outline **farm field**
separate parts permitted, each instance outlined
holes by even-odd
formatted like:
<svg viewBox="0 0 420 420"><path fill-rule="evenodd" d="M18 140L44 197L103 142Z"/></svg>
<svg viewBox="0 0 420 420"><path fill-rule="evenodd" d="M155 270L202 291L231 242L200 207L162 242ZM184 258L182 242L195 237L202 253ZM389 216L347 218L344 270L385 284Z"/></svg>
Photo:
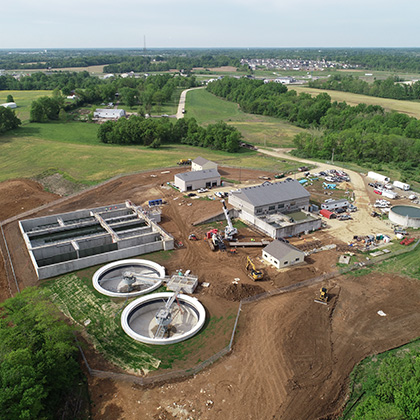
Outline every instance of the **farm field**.
<svg viewBox="0 0 420 420"><path fill-rule="evenodd" d="M254 144L275 147L292 147L294 136L302 132L307 131L289 123L276 118L244 113L237 104L217 97L203 89L199 89L188 92L186 99L187 117L193 117L197 120L199 124L206 124L215 123L222 120L236 127L244 137L244 141Z"/></svg>
<svg viewBox="0 0 420 420"><path fill-rule="evenodd" d="M289 161L282 162L278 159L261 155L256 152L244 149L235 154L184 145L165 145L158 149L136 146L107 145L100 143L96 136L97 124L75 123L66 123L30 124L0 138L0 145L2 152L0 156L0 181L14 178L27 177L34 177L46 171L54 171L62 173L74 180L88 184L97 183L117 175L167 167L175 166L177 161L183 158L194 158L201 155L220 164L250 168L259 168L270 171L287 171L297 168L297 163Z"/></svg>
<svg viewBox="0 0 420 420"><path fill-rule="evenodd" d="M390 111L392 110L409 115L418 119L420 118L420 103L418 102L395 100L394 99L378 98L369 96L337 91L311 88L304 86L294 86L287 87L291 90L295 90L299 93L308 93L314 96L324 92L329 94L333 101L344 102L353 106L363 103L370 105L378 105Z"/></svg>
<svg viewBox="0 0 420 420"><path fill-rule="evenodd" d="M0 103L5 103L8 95L12 95L17 106L15 110L17 116L21 119L22 123L29 122L30 113L30 109L32 101L37 99L43 96L50 96L53 91L46 90L28 91L2 90L0 93Z"/></svg>

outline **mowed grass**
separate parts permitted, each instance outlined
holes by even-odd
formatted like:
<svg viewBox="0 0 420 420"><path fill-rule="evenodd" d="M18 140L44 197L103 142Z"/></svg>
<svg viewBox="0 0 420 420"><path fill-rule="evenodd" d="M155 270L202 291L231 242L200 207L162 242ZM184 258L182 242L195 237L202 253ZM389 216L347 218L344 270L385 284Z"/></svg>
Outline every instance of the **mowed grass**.
<svg viewBox="0 0 420 420"><path fill-rule="evenodd" d="M246 168L261 169L273 172L296 169L297 163L292 161L283 162L278 159L245 149L236 154L185 145L165 145L158 149L152 149L141 146L130 146L108 145L100 143L96 136L98 125L80 122L65 123L29 124L14 131L9 134L0 137L0 181L22 177L34 177L46 171L56 170L76 181L88 184L95 184L118 175L176 166L177 161L184 158L194 158L198 156L203 156L222 165Z"/></svg>
<svg viewBox="0 0 420 420"><path fill-rule="evenodd" d="M289 90L295 90L299 93L308 93L314 96L324 92L328 93L331 97L333 101L344 102L352 106L355 106L361 103L364 103L368 105L377 105L381 106L387 110L392 110L409 115L418 119L420 118L420 103L418 102L397 100L367 96L352 93L329 90L311 88L304 86L290 86Z"/></svg>
<svg viewBox="0 0 420 420"><path fill-rule="evenodd" d="M130 301L123 299L111 298L98 293L92 286L92 275L98 267L94 267L78 273L66 275L42 284L51 291L53 300L63 313L88 334L90 340L98 351L114 364L131 373L145 373L159 369L169 369L173 367L190 368L194 366L204 359L209 357L221 350L217 343L224 341L223 346L228 345L235 320L236 311L232 310L228 311L225 316L218 317L210 316L201 331L189 340L176 344L165 346L156 346L143 344L129 337L123 330L121 326L121 314L124 308ZM218 340L223 336L224 340Z"/></svg>
<svg viewBox="0 0 420 420"><path fill-rule="evenodd" d="M14 100L18 107L14 110L23 123L29 121L30 113L30 109L32 101L44 96L50 96L53 92L49 90L24 91L6 90L2 90L0 93L0 103L5 103L8 95L12 95Z"/></svg>
<svg viewBox="0 0 420 420"><path fill-rule="evenodd" d="M244 113L237 104L217 97L204 89L197 89L187 93L186 101L187 117L194 117L199 123L204 125L218 122L222 120L236 127L244 137L244 141L254 144L275 147L292 147L294 135L306 131L289 123L276 118Z"/></svg>

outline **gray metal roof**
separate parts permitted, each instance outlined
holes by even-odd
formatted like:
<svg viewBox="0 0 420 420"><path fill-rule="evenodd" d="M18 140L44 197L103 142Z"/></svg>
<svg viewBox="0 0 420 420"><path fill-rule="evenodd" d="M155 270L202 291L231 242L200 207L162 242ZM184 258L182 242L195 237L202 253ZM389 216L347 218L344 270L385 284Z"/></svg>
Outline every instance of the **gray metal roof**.
<svg viewBox="0 0 420 420"><path fill-rule="evenodd" d="M211 162L209 160L202 157L198 157L191 162L201 166L207 163L207 162Z"/></svg>
<svg viewBox="0 0 420 420"><path fill-rule="evenodd" d="M174 176L186 182L193 181L209 179L220 177L220 175L217 169L213 168L211 169L204 170L198 171L191 171L178 174Z"/></svg>
<svg viewBox="0 0 420 420"><path fill-rule="evenodd" d="M296 252L296 251L302 254L304 254L304 252L295 247L294 246L279 240L275 240L272 242L262 250L269 254L278 259L282 259L286 257L292 252Z"/></svg>
<svg viewBox="0 0 420 420"><path fill-rule="evenodd" d="M255 207L268 205L291 200L306 198L310 196L310 193L296 180L285 181L272 183L266 182L258 186L248 187L240 189L238 192L232 192L232 194L245 201L246 201Z"/></svg>

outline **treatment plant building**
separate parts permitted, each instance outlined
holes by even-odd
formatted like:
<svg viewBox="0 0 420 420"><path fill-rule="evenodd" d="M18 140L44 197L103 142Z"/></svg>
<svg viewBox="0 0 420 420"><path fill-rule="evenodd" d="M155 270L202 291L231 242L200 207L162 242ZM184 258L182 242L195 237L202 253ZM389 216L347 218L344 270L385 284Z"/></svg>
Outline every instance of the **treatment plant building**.
<svg viewBox="0 0 420 420"><path fill-rule="evenodd" d="M238 213L239 218L251 224L265 233L275 239L297 235L301 233L316 230L321 228L321 219L309 213L310 204L309 200L310 194L297 180L287 180L286 181L273 183L267 182L257 186L243 188L237 191L233 191L229 196L229 202L235 209Z"/></svg>
<svg viewBox="0 0 420 420"><path fill-rule="evenodd" d="M174 175L174 185L182 192L197 190L203 188L209 188L216 187L221 185L221 177L217 169L209 169L207 170L191 171L178 174Z"/></svg>

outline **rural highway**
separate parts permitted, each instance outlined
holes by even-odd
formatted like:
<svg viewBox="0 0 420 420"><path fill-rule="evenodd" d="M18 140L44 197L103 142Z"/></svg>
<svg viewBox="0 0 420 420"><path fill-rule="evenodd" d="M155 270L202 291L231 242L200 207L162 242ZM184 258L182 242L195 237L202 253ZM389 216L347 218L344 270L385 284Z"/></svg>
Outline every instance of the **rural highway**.
<svg viewBox="0 0 420 420"><path fill-rule="evenodd" d="M282 159L298 161L301 163L315 166L317 172L333 169L344 170L350 177L355 199L354 203L358 208L357 212L351 213L353 220L346 221L334 220L328 220L327 224L330 228L334 236L340 235L343 241L348 242L352 240L354 235L359 235L361 236L371 234L375 235L379 233L393 235L393 231L390 224L386 224L377 218L370 217L371 210L369 197L364 179L360 173L350 170L341 168L331 164L317 162L307 159L298 158L293 156L288 153L291 149L274 148L272 149L263 149L259 148L258 152Z"/></svg>

